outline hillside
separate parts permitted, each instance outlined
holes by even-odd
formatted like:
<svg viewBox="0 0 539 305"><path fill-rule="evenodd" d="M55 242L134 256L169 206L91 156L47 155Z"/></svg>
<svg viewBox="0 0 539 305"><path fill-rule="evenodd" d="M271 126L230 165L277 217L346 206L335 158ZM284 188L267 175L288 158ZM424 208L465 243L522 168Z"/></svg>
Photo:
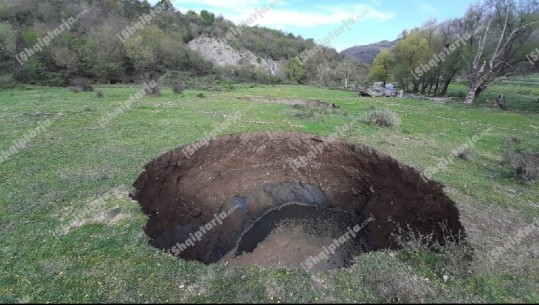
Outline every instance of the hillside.
<svg viewBox="0 0 539 305"><path fill-rule="evenodd" d="M103 1L87 0L29 0L17 1L0 2L0 42L7 47L0 49L0 87L10 87L17 83L56 86L67 86L74 78L85 78L98 83L120 83L140 82L142 77L157 78L169 71L175 71L174 75L193 76L210 76L214 79L241 82L246 81L262 83L307 83L337 86L343 83L335 69L344 57L335 50L323 47L310 58L298 65L297 58L303 53L311 51L317 46L314 40L277 30L256 26L237 25L211 12L179 11L169 2L162 0L153 5L146 1L118 0ZM31 49L50 33L56 31L59 36L51 38L44 47L38 45L37 52L23 53ZM64 20L77 17L68 30L59 28ZM149 16L149 22L142 22Z"/></svg>
<svg viewBox="0 0 539 305"><path fill-rule="evenodd" d="M415 0L393 2L376 0L332 2L265 0L261 1L99 0L0 0L0 304L202 304L360 304L539 304L539 0L484 0L433 4Z"/></svg>
<svg viewBox="0 0 539 305"><path fill-rule="evenodd" d="M369 65L373 63L374 59L382 49L386 48L390 48L397 44L398 40L392 41L383 40L379 42L367 45L354 46L341 51L343 55L357 59Z"/></svg>

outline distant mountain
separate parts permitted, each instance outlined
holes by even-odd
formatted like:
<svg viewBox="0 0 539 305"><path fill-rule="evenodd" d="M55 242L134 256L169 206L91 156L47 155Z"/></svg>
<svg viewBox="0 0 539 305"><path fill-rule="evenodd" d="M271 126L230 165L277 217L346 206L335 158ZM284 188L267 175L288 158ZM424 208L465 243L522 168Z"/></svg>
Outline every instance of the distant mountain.
<svg viewBox="0 0 539 305"><path fill-rule="evenodd" d="M382 49L386 48L390 48L397 44L399 40L391 41L384 40L373 44L357 46L351 47L341 51L341 54L357 59L371 66L374 60L374 59Z"/></svg>

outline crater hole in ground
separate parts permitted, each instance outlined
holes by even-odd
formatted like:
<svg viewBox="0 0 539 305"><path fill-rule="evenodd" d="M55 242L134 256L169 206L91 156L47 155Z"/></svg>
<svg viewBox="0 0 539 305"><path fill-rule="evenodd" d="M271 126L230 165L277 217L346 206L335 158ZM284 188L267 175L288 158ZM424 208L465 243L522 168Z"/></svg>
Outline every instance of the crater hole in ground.
<svg viewBox="0 0 539 305"><path fill-rule="evenodd" d="M362 252L399 247L390 238L397 225L411 228L423 234L433 234L434 240L443 245L448 233L443 230L441 224L456 238L464 233L455 204L444 192L441 184L425 179L418 171L368 147L331 138L302 133L274 132L254 132L221 137L207 142L190 143L166 153L147 164L144 171L134 183L135 190L130 196L139 202L143 212L148 215L148 221L144 229L152 246L182 258L207 263L246 264L314 270L324 270L349 266Z"/></svg>

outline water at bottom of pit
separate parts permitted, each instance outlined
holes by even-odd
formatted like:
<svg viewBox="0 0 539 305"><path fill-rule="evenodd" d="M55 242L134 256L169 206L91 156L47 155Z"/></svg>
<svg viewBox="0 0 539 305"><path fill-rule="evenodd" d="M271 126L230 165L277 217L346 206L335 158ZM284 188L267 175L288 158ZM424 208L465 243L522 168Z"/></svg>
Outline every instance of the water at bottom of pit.
<svg viewBox="0 0 539 305"><path fill-rule="evenodd" d="M355 217L343 211L325 207L309 205L293 202L270 210L257 219L242 235L235 249L221 259L218 263L234 265L245 264L295 269L300 268L312 271L319 271L351 266L356 257L371 249L369 241L369 234L365 220L360 217Z"/></svg>

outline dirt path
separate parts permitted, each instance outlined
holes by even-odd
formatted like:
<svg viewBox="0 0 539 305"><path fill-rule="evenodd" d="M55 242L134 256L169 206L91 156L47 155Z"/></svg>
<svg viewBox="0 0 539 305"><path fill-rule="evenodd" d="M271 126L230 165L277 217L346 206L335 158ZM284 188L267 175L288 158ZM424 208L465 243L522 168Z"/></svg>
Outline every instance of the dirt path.
<svg viewBox="0 0 539 305"><path fill-rule="evenodd" d="M250 97L249 96L245 97L237 97L237 99L244 100L252 102L261 103L272 103L277 104L296 105L309 106L309 107L325 109L339 109L339 106L335 105L334 103L330 104L319 100L309 99L290 99L276 98L269 96L254 96Z"/></svg>

